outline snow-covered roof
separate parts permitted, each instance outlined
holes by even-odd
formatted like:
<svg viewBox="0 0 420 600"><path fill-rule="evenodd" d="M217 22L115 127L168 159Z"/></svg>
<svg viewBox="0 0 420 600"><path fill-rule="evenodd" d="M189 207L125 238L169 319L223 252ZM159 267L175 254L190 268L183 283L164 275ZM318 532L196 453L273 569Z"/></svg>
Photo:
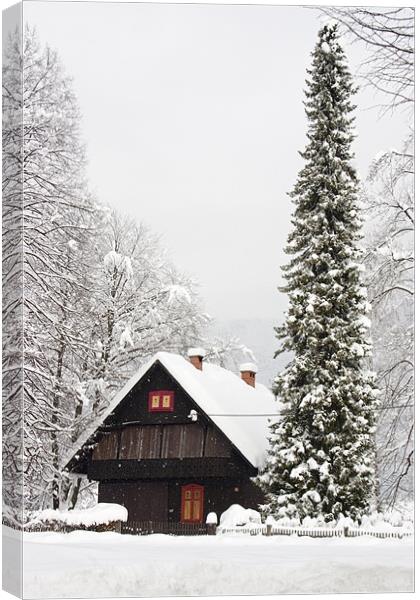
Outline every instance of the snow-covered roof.
<svg viewBox="0 0 420 600"><path fill-rule="evenodd" d="M82 447L152 366L158 360L177 381L196 403L229 439L232 443L254 467L261 467L264 463L266 452L268 448L269 423L270 415L278 415L279 406L272 393L266 386L257 383L255 388L247 384L235 373L216 365L204 361L202 370L197 369L192 363L179 355L159 351L134 374L114 397L106 410L79 439L76 444L77 451ZM77 452L73 451L63 464L66 465Z"/></svg>

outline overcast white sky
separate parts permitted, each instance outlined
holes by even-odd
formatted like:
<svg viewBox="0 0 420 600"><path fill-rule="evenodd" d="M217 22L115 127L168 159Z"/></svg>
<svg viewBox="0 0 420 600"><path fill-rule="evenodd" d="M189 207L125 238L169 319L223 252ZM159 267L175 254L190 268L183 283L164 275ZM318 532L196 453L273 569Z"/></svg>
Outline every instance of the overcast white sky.
<svg viewBox="0 0 420 600"><path fill-rule="evenodd" d="M177 267L193 275L200 282L206 310L218 319L276 317L280 320L285 303L276 289L280 282L280 264L286 260L282 251L289 228L291 206L286 192L290 191L302 162L297 152L304 148L306 124L302 102L305 75L320 24L318 12L308 8L273 6L179 5L25 2L25 19L38 28L40 39L58 50L68 74L72 76L83 116L82 133L87 145L91 186L99 199L132 214L161 236ZM358 94L356 161L362 177L366 174L368 164L379 150L398 145L405 132L404 117L399 115L378 119L376 111L366 110L380 100L368 92ZM354 71L365 50L351 45L348 56Z"/></svg>

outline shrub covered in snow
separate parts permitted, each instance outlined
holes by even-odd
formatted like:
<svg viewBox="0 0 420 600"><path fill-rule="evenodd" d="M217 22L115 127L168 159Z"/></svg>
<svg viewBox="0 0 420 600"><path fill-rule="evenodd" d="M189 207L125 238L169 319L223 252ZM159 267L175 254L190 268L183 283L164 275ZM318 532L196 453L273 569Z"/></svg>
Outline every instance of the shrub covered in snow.
<svg viewBox="0 0 420 600"><path fill-rule="evenodd" d="M301 525L301 520L297 517L292 517L284 516L277 519L271 515L266 518L265 523L267 525L271 525L274 527L297 527Z"/></svg>
<svg viewBox="0 0 420 600"><path fill-rule="evenodd" d="M220 528L230 528L237 527L261 525L261 517L260 513L252 509L246 509L238 504L234 504L221 514L220 521Z"/></svg>
<svg viewBox="0 0 420 600"><path fill-rule="evenodd" d="M45 524L51 526L52 529L80 528L81 529L96 528L99 526L103 526L127 521L128 516L128 512L126 508L118 504L108 503L99 503L95 506L87 509L65 511L61 510L46 509L39 512L29 524L29 526L33 526Z"/></svg>
<svg viewBox="0 0 420 600"><path fill-rule="evenodd" d="M384 513L375 511L368 515L363 516L360 523L350 518L340 514L336 520L326 521L322 513L317 517L311 517L307 516L301 520L298 518L292 518L286 515L276 519L272 516L267 517L265 524L269 524L275 527L312 529L323 528L344 530L344 528L377 531L414 531L413 514L411 510L395 509Z"/></svg>
<svg viewBox="0 0 420 600"><path fill-rule="evenodd" d="M368 515L364 515L360 522L354 520L341 514L334 520L326 520L323 514L314 517L306 516L302 520L298 517L289 515L285 511L281 517L276 518L270 514L265 520L264 525L271 525L278 528L327 529L342 529L347 528L352 530L356 529L378 531L403 531L408 532L414 530L413 515L413 506L408 505L399 507L384 513L373 511ZM261 516L257 510L247 509L238 504L233 504L221 515L219 530L237 528L252 528L262 525ZM210 513L209 516L215 513Z"/></svg>
<svg viewBox="0 0 420 600"><path fill-rule="evenodd" d="M409 511L406 512L399 509L393 509L383 513L375 511L370 515L363 518L361 526L366 529L382 529L382 530L399 528L408 531L414 530L413 513Z"/></svg>

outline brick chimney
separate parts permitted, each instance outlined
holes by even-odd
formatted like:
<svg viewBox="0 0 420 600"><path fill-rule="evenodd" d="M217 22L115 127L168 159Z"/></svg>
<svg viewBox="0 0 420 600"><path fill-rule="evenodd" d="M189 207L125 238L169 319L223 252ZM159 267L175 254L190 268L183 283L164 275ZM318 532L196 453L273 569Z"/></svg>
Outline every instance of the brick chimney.
<svg viewBox="0 0 420 600"><path fill-rule="evenodd" d="M258 370L256 365L253 363L245 363L240 365L239 370L240 368L241 379L249 385L255 388L255 377Z"/></svg>
<svg viewBox="0 0 420 600"><path fill-rule="evenodd" d="M203 358L204 357L206 353L204 349L202 348L197 347L195 348L190 348L188 351L188 356L190 360L190 361L197 369L202 370Z"/></svg>

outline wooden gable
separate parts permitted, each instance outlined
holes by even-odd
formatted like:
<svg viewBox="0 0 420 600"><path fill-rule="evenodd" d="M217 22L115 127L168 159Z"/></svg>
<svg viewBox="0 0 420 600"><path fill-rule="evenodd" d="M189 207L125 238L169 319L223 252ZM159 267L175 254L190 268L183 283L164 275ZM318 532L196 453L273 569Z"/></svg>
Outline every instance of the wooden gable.
<svg viewBox="0 0 420 600"><path fill-rule="evenodd" d="M183 461L185 468L189 466L197 470L199 461L207 474L222 474L224 467L236 473L244 466L255 470L211 420L185 391L161 363L157 361L123 399L81 451L81 459L69 461L68 469L86 473L93 479L111 479L117 477L160 477L174 469L182 475L182 464L173 465L174 461ZM172 410L150 410L150 397L160 391L172 394ZM191 420L191 411L196 411L197 421ZM88 449L91 443L95 443L93 451Z"/></svg>

